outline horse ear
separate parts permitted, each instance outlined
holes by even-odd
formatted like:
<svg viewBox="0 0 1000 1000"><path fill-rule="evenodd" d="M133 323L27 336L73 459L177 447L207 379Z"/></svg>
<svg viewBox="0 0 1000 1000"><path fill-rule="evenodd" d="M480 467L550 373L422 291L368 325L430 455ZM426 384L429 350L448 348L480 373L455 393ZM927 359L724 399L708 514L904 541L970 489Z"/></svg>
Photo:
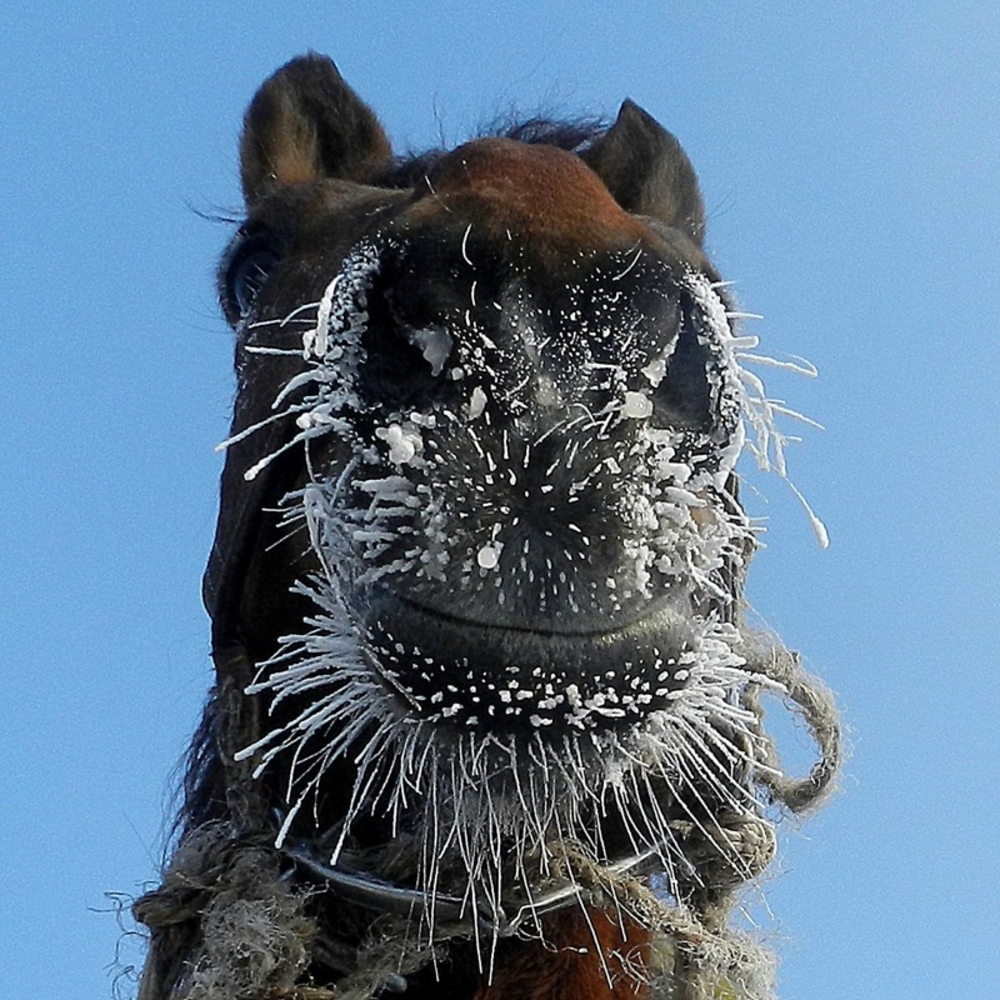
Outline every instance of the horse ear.
<svg viewBox="0 0 1000 1000"><path fill-rule="evenodd" d="M248 206L273 189L286 185L329 177L368 183L379 168L391 158L391 146L376 116L346 84L331 59L312 53L287 63L262 85L246 113L241 144L241 173L244 196Z"/></svg>
<svg viewBox="0 0 1000 1000"><path fill-rule="evenodd" d="M581 156L599 176L620 205L629 212L650 216L686 233L701 247L705 225L703 204L695 172L678 141L651 116L632 101L627 100L622 104L616 123Z"/></svg>

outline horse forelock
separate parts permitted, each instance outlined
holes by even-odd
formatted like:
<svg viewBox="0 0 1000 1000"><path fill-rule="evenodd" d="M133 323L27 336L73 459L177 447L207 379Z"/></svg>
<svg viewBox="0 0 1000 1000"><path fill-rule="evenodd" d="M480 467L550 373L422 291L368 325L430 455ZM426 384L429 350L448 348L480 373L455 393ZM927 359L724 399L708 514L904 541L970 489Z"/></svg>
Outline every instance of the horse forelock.
<svg viewBox="0 0 1000 1000"><path fill-rule="evenodd" d="M518 234L526 247L557 250L580 249L591 251L622 250L649 236L649 230L617 203L601 180L576 155L551 145L531 145L500 137L479 139L462 146L441 158L427 174L422 213L457 212L465 213L473 224L483 224L496 234Z"/></svg>

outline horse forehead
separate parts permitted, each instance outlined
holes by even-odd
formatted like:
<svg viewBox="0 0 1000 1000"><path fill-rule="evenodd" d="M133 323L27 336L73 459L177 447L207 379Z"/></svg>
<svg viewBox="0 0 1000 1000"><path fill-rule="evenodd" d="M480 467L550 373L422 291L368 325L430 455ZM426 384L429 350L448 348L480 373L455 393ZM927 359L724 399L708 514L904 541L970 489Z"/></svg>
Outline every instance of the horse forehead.
<svg viewBox="0 0 1000 1000"><path fill-rule="evenodd" d="M472 141L447 154L435 167L428 178L429 192L417 209L422 216L460 211L472 225L482 225L505 236L516 233L528 238L537 248L574 246L593 250L627 248L650 234L643 224L620 207L598 176L575 155L551 145L531 145L504 138L489 138Z"/></svg>

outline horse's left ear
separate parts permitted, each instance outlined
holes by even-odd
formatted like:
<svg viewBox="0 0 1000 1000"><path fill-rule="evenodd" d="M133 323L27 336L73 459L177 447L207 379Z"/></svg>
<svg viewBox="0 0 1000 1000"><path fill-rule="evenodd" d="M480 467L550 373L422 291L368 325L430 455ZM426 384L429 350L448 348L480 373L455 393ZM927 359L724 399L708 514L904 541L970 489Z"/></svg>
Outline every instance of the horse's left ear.
<svg viewBox="0 0 1000 1000"><path fill-rule="evenodd" d="M701 247L705 225L703 204L695 171L678 141L651 116L632 101L627 100L622 104L616 123L581 156L599 176L620 205L631 213L650 216L686 233Z"/></svg>
<svg viewBox="0 0 1000 1000"><path fill-rule="evenodd" d="M267 192L289 184L334 177L364 184L371 181L377 170L391 159L391 146L376 116L347 85L331 59L312 53L288 62L263 84L247 110L241 144L241 178L248 208Z"/></svg>

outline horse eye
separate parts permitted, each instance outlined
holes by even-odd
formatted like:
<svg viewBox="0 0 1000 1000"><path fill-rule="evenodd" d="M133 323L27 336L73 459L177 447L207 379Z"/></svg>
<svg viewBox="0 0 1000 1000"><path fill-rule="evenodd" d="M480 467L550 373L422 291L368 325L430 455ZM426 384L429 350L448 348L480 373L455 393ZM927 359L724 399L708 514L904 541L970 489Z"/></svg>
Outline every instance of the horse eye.
<svg viewBox="0 0 1000 1000"><path fill-rule="evenodd" d="M262 288L279 260L280 256L272 238L267 236L255 236L246 240L236 247L232 253L225 271L223 287L223 303L228 315L243 318L250 312Z"/></svg>

